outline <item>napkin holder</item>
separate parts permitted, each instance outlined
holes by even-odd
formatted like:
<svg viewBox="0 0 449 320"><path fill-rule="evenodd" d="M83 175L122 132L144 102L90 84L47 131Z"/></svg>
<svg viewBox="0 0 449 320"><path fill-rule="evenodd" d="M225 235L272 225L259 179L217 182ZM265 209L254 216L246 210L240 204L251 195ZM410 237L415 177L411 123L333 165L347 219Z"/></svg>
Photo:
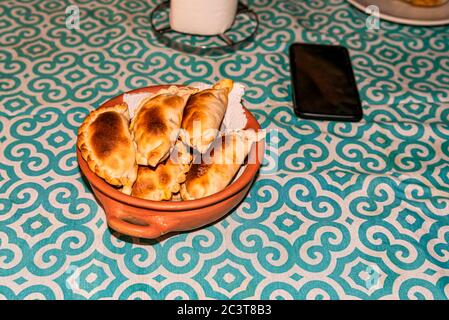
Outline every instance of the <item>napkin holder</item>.
<svg viewBox="0 0 449 320"><path fill-rule="evenodd" d="M196 27L189 30L181 28L182 32L173 29L171 25L178 29L180 25L170 19L172 14L177 14L170 12L170 1L166 1L157 6L151 13L150 18L151 27L155 35L160 42L167 46L182 52L194 54L202 56L212 56L232 53L248 45L254 38L257 33L259 22L257 14L242 3L238 1L236 10L235 17L226 16L228 20L217 23L211 31L212 35L200 34L202 35L185 33L186 31L193 32L200 32L204 33L201 25L197 25ZM227 23L232 20L231 26L227 29ZM216 35L215 33L225 29L225 31ZM230 6L227 11L232 12L232 8ZM176 10L183 9L178 7Z"/></svg>

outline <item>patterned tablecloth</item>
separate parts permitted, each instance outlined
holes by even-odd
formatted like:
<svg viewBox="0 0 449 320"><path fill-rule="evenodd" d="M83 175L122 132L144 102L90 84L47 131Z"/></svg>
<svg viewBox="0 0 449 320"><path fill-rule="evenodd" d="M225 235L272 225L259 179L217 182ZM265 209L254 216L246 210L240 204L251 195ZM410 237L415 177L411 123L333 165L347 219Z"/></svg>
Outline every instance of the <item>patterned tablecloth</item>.
<svg viewBox="0 0 449 320"><path fill-rule="evenodd" d="M158 42L150 31L149 12L160 0L16 0L0 2L0 297L10 299L55 298L59 299L136 298L168 299L175 298L206 299L235 298L382 299L399 298L424 299L449 298L449 27L409 27L382 21L378 31L366 31L365 16L342 0L253 0L248 3L259 15L261 26L254 43L235 54L217 58L191 56L168 49ZM277 162L278 171L261 173L244 202L222 221L197 231L179 234L156 241L125 237L107 229L104 214L80 174L75 155L76 130L88 112L111 97L133 88L162 83L213 82L222 77L229 77L247 85L246 104L264 128L278 129L278 137L269 143L279 146L278 158L274 153L267 157L266 166ZM364 110L364 120L359 123L320 122L301 120L292 114L288 46L295 41L343 44L350 50ZM80 30L66 28L66 7L73 4L80 8Z"/></svg>

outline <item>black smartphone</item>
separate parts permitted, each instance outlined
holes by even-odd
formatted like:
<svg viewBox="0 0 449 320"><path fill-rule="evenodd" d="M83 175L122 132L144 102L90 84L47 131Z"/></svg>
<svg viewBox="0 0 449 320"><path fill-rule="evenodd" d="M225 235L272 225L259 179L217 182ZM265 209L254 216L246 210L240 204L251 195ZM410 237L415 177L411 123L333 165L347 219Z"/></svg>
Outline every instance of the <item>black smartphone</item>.
<svg viewBox="0 0 449 320"><path fill-rule="evenodd" d="M319 120L342 121L361 121L363 114L360 99L352 67L350 56L348 51L345 47L332 45L323 45L299 43L293 43L289 49L293 94L293 106L296 115L302 118Z"/></svg>

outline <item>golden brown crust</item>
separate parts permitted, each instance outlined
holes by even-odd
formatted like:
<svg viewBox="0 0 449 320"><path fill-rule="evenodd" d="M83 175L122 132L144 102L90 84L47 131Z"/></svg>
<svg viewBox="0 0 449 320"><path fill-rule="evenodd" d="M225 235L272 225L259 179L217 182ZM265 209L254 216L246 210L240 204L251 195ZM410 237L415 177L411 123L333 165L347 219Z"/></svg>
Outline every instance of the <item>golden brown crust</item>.
<svg viewBox="0 0 449 320"><path fill-rule="evenodd" d="M175 87L171 87L167 90L161 91L162 92L145 100L138 109L135 116L131 122L130 129L137 147L136 159L138 164L143 165L149 165L153 167L167 158L178 136L184 108L188 98L193 91L190 89L178 89Z"/></svg>
<svg viewBox="0 0 449 320"><path fill-rule="evenodd" d="M190 200L202 198L223 190L232 180L238 171L248 153L251 148L253 142L257 141L257 135L251 130L234 132L222 137L216 139L206 155L202 155L200 162L197 158L192 165L188 174L187 174L185 183L181 185L181 195L184 200Z"/></svg>
<svg viewBox="0 0 449 320"><path fill-rule="evenodd" d="M93 151L99 159L105 159L120 148L120 144L126 144L127 142L122 131L124 128L122 125L122 115L114 111L110 111L99 114L97 117L91 124L92 133L90 137L90 143L93 148Z"/></svg>
<svg viewBox="0 0 449 320"><path fill-rule="evenodd" d="M143 123L145 124L145 128L144 129L150 134L162 134L168 129L166 124L164 124L164 118L160 109L158 108L151 108L146 110L145 109L143 116L146 119L143 119Z"/></svg>
<svg viewBox="0 0 449 320"><path fill-rule="evenodd" d="M180 184L184 182L186 177L186 174L189 170L191 159L191 155L182 143L178 141L173 150L169 158L163 163L158 164L156 168L139 166L138 176L132 190L131 195L148 200L170 200L173 193L178 193L180 190Z"/></svg>
<svg viewBox="0 0 449 320"><path fill-rule="evenodd" d="M123 186L123 192L129 194L137 175L137 165L135 162L135 150L131 135L128 129L129 118L128 109L126 104L118 104L111 107L97 109L91 112L86 118L78 131L78 140L77 145L81 152L83 158L87 163L90 169L109 183L115 186Z"/></svg>
<svg viewBox="0 0 449 320"><path fill-rule="evenodd" d="M157 190L157 178L156 174L155 169L149 167L143 166L139 166L138 170L137 179L132 188L131 195L137 197L150 200L161 200L163 197L160 190Z"/></svg>
<svg viewBox="0 0 449 320"><path fill-rule="evenodd" d="M445 3L445 0L404 0L415 6L419 6L430 7L439 6Z"/></svg>
<svg viewBox="0 0 449 320"><path fill-rule="evenodd" d="M211 165L212 164L199 163L201 164L192 164L192 166L190 168L188 175L190 179L199 178L205 175L208 171Z"/></svg>
<svg viewBox="0 0 449 320"><path fill-rule="evenodd" d="M225 79L216 84L210 89L203 90L191 96L188 101L184 113L181 126L182 130L181 135L183 142L203 153L207 150L210 145L214 140L217 134L226 111L228 103L228 95L231 90L233 85L233 80Z"/></svg>

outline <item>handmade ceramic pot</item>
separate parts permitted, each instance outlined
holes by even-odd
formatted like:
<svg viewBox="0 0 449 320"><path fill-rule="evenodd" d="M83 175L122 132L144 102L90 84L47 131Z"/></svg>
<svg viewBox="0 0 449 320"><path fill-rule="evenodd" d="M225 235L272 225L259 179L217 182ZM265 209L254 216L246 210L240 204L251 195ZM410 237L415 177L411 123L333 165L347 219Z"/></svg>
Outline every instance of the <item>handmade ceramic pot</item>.
<svg viewBox="0 0 449 320"><path fill-rule="evenodd" d="M264 154L264 140L254 143L248 157L253 160L248 163L239 177L222 191L200 199L185 201L151 201L130 196L122 193L107 183L90 170L87 164L82 157L80 152L77 148L77 158L81 171L88 181L98 202L103 208L106 215L108 225L114 230L127 235L145 238L157 238L169 232L192 230L214 222L228 213L245 198L259 170ZM247 127L259 131L260 127L257 121L249 111L245 109L247 120ZM154 86L138 89L128 93L156 92L169 86ZM102 106L111 106L123 102L123 94L105 102Z"/></svg>

